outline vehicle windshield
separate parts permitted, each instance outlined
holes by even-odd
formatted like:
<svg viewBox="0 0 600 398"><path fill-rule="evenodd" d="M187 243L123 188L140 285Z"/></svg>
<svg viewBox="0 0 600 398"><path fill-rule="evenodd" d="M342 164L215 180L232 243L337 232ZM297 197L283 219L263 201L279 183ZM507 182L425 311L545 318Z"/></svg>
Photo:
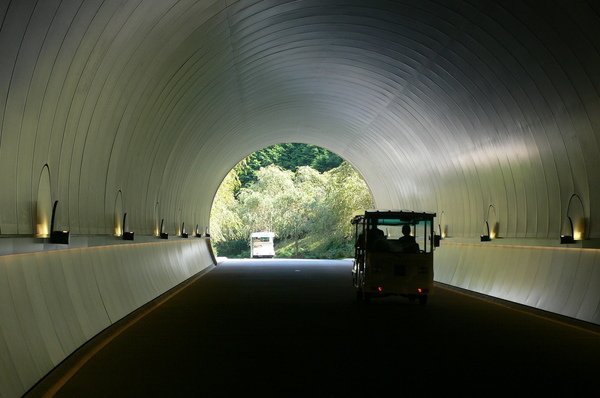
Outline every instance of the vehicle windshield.
<svg viewBox="0 0 600 398"><path fill-rule="evenodd" d="M254 236L256 237L252 237L253 242L268 242L272 239L270 237L266 236Z"/></svg>
<svg viewBox="0 0 600 398"><path fill-rule="evenodd" d="M413 224L409 223L385 223L386 220L380 220L384 222L379 223L380 227L384 232L387 239L397 239L403 236L403 232L402 231L404 226L407 225L411 228L411 235L416 237L424 234L425 228L427 225L427 221L421 221L417 223Z"/></svg>

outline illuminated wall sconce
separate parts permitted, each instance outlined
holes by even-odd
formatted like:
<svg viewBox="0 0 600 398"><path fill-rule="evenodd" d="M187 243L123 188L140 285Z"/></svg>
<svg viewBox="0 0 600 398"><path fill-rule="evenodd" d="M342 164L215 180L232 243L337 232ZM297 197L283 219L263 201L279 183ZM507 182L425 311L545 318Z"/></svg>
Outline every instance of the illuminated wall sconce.
<svg viewBox="0 0 600 398"><path fill-rule="evenodd" d="M437 235L434 235L434 239L438 239L440 241L446 238L447 234L448 226L444 223L445 219L445 211L442 210L440 213L439 218L438 228ZM442 229L442 224L444 224L443 228ZM435 238L437 236L440 238Z"/></svg>
<svg viewBox="0 0 600 398"><path fill-rule="evenodd" d="M127 231L126 222L127 213L124 213L123 220L122 229L123 227L122 239L125 240L129 240L133 241L134 239L134 232L130 231Z"/></svg>
<svg viewBox="0 0 600 398"><path fill-rule="evenodd" d="M69 244L69 231L58 231L54 230L54 225L57 205L59 201L55 201L53 207L51 221L50 243L63 244Z"/></svg>
<svg viewBox="0 0 600 398"><path fill-rule="evenodd" d="M161 219L160 232L160 238L163 239L168 239L168 233L165 233L164 230L164 219Z"/></svg>
<svg viewBox="0 0 600 398"><path fill-rule="evenodd" d="M560 238L560 243L563 244L571 244L575 243L574 234L574 230L572 220L568 215L567 219L568 218L570 229L570 234L566 235L561 235Z"/></svg>
<svg viewBox="0 0 600 398"><path fill-rule="evenodd" d="M188 234L185 229L185 223L182 223L181 228L181 237L184 238L188 238Z"/></svg>
<svg viewBox="0 0 600 398"><path fill-rule="evenodd" d="M485 222L487 233L480 236L480 241L483 242L491 241L489 225L488 221L486 220Z"/></svg>
<svg viewBox="0 0 600 398"><path fill-rule="evenodd" d="M480 237L480 242L487 242L497 238L498 236L499 225L498 222L494 222L492 230L490 228L488 220L490 219L490 210L493 210L493 220L497 219L495 208L493 204L489 204L487 211L487 215L485 221L485 232Z"/></svg>
<svg viewBox="0 0 600 398"><path fill-rule="evenodd" d="M434 247L438 247L440 246L441 236L439 235L434 235L433 244Z"/></svg>
<svg viewBox="0 0 600 398"><path fill-rule="evenodd" d="M568 230L565 234L561 234L560 239L560 244L573 244L579 241L584 239L585 229L585 224L584 211L583 204L580 197L576 194L572 194L569 200L567 208L567 212ZM576 218L575 226L571 217L571 205L574 198L578 199L581 206L581 216L578 218Z"/></svg>
<svg viewBox="0 0 600 398"><path fill-rule="evenodd" d="M42 171L38 188L38 195L36 205L36 238L49 238L50 234L50 224L52 208L49 169L47 164L45 164Z"/></svg>
<svg viewBox="0 0 600 398"><path fill-rule="evenodd" d="M205 235L203 236L207 237L210 237L209 229L208 225L206 228L205 226Z"/></svg>
<svg viewBox="0 0 600 398"><path fill-rule="evenodd" d="M434 242L434 247L438 247L440 246L440 242L443 238L441 230L441 227L438 223L438 234L434 234L433 239L434 239L433 244Z"/></svg>
<svg viewBox="0 0 600 398"><path fill-rule="evenodd" d="M195 237L199 237L198 238L202 237L202 235L200 231L199 226L200 225L196 224L195 231Z"/></svg>

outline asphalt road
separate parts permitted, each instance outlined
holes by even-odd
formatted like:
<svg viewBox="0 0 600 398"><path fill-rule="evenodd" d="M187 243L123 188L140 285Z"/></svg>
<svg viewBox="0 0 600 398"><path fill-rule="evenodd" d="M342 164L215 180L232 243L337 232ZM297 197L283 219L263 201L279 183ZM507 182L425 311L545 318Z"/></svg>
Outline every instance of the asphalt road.
<svg viewBox="0 0 600 398"><path fill-rule="evenodd" d="M155 304L151 311L117 332L109 330L69 360L73 365L103 339L103 348L85 360L77 372L61 380L56 397L243 397L325 397L437 395L484 396L528 395L571 396L597 394L600 371L600 334L597 327L534 312L493 300L472 296L437 285L426 306L398 297L374 300L369 304L357 303L351 281L350 263L342 261L271 260L227 260L198 278L168 300ZM59 367L46 382L56 378L65 370Z"/></svg>

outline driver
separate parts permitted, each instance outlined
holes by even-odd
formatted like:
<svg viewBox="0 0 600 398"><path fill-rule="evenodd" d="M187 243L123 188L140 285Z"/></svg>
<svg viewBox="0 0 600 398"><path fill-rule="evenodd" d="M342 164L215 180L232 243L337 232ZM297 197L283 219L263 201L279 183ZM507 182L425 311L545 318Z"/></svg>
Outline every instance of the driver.
<svg viewBox="0 0 600 398"><path fill-rule="evenodd" d="M419 253L419 246L415 239L415 237L411 235L411 229L410 225L406 224L402 226L402 236L398 240L402 247L402 252L415 253Z"/></svg>

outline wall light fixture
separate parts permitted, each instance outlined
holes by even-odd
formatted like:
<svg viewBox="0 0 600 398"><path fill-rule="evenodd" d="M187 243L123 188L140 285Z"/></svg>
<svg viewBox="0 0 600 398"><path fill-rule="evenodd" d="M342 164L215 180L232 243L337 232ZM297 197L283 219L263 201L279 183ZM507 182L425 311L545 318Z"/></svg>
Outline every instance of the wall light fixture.
<svg viewBox="0 0 600 398"><path fill-rule="evenodd" d="M165 218L161 219L160 232L160 238L163 239L168 239L168 233L165 233L164 230L164 219Z"/></svg>
<svg viewBox="0 0 600 398"><path fill-rule="evenodd" d="M185 229L185 223L182 223L181 228L181 237L184 238L188 238L188 234Z"/></svg>
<svg viewBox="0 0 600 398"><path fill-rule="evenodd" d="M58 231L54 229L55 218L58 201L56 200L54 203L52 213L51 222L50 243L63 244L69 244L69 230L64 230Z"/></svg>
<svg viewBox="0 0 600 398"><path fill-rule="evenodd" d="M442 238L441 231L441 227L438 223L438 234L434 234L433 237L433 245L434 247L438 247L440 246L440 242Z"/></svg>
<svg viewBox="0 0 600 398"><path fill-rule="evenodd" d="M498 234L499 225L497 221L494 221L492 229L490 229L489 221L490 219L490 210L493 210L493 215L492 220L497 220L496 210L493 204L489 204L487 211L487 214L485 220L485 225L486 231L480 237L481 242L485 242L490 241L497 238Z"/></svg>
<svg viewBox="0 0 600 398"><path fill-rule="evenodd" d="M487 220L485 222L487 233L480 236L480 241L483 242L491 241L489 224Z"/></svg>
<svg viewBox="0 0 600 398"><path fill-rule="evenodd" d="M126 221L127 213L125 212L123 216L123 221L122 226L123 230L122 237L123 240L134 240L134 232L130 231L127 231L128 228L127 227Z"/></svg>
<svg viewBox="0 0 600 398"><path fill-rule="evenodd" d="M571 244L575 243L574 234L573 222L570 216L567 216L567 217L569 224L570 230L570 234L564 234L560 236L560 243L563 244Z"/></svg>
<svg viewBox="0 0 600 398"><path fill-rule="evenodd" d="M560 244L572 244L580 240L584 240L585 224L584 211L583 204L580 197L576 194L572 194L568 202L566 217L568 222L567 226L568 230L563 234L561 234L560 239ZM581 206L580 213L581 211L581 216L578 218L576 218L576 223L574 226L573 220L571 216L571 207L573 198L577 198Z"/></svg>

